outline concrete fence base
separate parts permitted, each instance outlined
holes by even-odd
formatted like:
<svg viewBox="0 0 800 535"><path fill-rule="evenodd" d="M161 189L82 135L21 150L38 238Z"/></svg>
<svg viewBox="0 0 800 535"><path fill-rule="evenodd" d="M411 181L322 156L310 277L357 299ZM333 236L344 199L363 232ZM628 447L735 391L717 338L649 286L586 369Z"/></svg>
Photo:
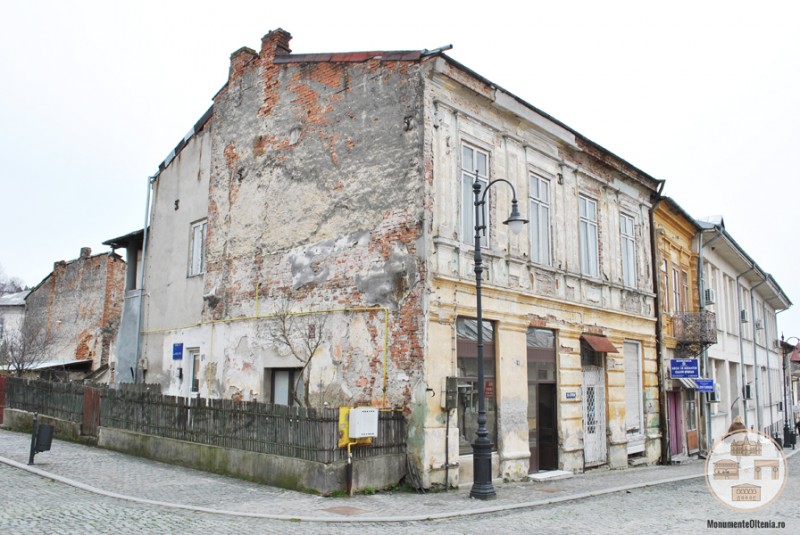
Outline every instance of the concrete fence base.
<svg viewBox="0 0 800 535"><path fill-rule="evenodd" d="M108 449L151 459L288 489L317 493L325 495L346 490L346 462L342 461L328 464L293 458L200 444L100 426L98 438L81 436L80 425L40 415L40 422L54 424L56 438L95 445ZM397 485L406 473L406 454L390 454L353 461L353 490L357 492L369 489L384 489ZM33 413L6 408L4 428L31 432ZM52 451L57 457L57 448Z"/></svg>

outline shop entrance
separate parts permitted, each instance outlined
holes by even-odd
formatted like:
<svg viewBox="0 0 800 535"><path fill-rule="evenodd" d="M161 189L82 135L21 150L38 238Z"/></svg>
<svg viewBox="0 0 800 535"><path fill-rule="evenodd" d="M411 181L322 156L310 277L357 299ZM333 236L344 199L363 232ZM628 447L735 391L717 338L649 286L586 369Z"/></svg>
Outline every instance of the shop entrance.
<svg viewBox="0 0 800 535"><path fill-rule="evenodd" d="M529 328L527 336L528 340L527 357L528 391L528 417L530 460L529 472L533 473L542 470L553 470L558 468L558 448L556 368L555 333L548 329Z"/></svg>

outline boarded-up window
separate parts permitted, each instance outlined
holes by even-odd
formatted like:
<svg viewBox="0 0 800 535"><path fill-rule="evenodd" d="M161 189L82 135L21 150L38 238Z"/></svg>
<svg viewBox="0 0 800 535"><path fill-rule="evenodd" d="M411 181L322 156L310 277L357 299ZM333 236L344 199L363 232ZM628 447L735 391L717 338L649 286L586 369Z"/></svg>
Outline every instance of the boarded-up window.
<svg viewBox="0 0 800 535"><path fill-rule="evenodd" d="M629 435L641 435L643 431L642 418L643 420L642 409L643 405L640 346L639 342L624 341L624 348L625 392L626 416L626 430Z"/></svg>

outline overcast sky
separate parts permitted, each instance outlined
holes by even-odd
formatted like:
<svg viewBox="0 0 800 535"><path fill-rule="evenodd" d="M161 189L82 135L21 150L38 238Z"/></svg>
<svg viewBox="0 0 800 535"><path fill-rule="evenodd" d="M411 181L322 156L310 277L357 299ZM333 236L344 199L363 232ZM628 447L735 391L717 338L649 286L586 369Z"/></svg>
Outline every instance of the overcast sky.
<svg viewBox="0 0 800 535"><path fill-rule="evenodd" d="M800 175L800 1L656 1L400 2L141 1L47 1L5 2L0 27L0 263L6 273L34 286L51 271L53 261L75 259L83 245L104 252L101 242L143 226L147 178L209 106L213 95L226 81L230 54L243 45L259 50L261 36L280 26L294 35L291 47L295 53L367 50L416 50L454 44L448 55L556 118L666 184L664 192L696 218L722 214L728 231L762 269L772 274L796 307L779 315L779 327L788 336L800 336L800 279L797 275Z"/></svg>

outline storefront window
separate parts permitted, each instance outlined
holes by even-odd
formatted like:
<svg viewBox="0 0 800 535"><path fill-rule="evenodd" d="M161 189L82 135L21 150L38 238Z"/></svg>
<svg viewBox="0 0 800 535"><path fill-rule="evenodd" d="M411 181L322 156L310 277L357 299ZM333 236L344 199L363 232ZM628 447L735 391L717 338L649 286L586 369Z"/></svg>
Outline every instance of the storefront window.
<svg viewBox="0 0 800 535"><path fill-rule="evenodd" d="M472 444L476 438L479 397L478 399L477 319L459 318L457 324L458 403L459 454L468 454L472 452ZM495 390L495 348L493 323L484 320L482 330L484 346L484 392L487 421L486 425L493 448L497 449Z"/></svg>

